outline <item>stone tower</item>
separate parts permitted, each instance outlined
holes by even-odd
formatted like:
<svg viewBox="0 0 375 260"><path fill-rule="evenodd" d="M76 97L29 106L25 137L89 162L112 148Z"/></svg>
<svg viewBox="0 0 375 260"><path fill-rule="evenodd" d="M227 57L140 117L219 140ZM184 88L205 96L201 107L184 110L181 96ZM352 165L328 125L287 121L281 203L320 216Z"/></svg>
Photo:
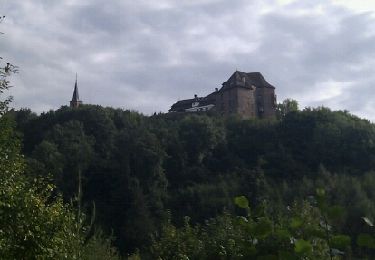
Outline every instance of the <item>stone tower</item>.
<svg viewBox="0 0 375 260"><path fill-rule="evenodd" d="M77 73L76 75L76 79L75 83L74 90L73 94L72 99L70 102L70 107L74 108L79 107L82 103L83 102L79 100L79 95L77 83Z"/></svg>
<svg viewBox="0 0 375 260"><path fill-rule="evenodd" d="M235 71L227 81L223 83L220 89L216 88L215 91L205 97L199 97L195 95L194 99L181 100L172 105L169 112L203 112L211 110L216 112L221 115L226 116L236 115L243 119L259 118L260 119L266 118L270 119L275 118L276 112L276 102L275 87L266 81L260 72L245 72Z"/></svg>
<svg viewBox="0 0 375 260"><path fill-rule="evenodd" d="M245 119L252 118L271 118L275 117L276 100L275 87L268 83L260 72L252 72L248 73L237 71L232 74L232 75L227 81L223 83L223 87L216 93L216 110L224 115L236 114Z"/></svg>

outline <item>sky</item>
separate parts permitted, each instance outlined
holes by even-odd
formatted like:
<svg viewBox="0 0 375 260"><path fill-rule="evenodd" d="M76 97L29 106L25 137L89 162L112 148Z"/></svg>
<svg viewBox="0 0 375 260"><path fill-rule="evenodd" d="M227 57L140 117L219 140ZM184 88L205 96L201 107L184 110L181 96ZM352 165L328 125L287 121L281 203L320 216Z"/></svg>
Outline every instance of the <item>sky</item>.
<svg viewBox="0 0 375 260"><path fill-rule="evenodd" d="M19 73L11 77L12 88L10 93L14 98L13 107L18 108L29 108L38 113L68 105L72 95L76 73L78 73L78 85L81 99L86 103L140 111L145 114L156 112L167 112L171 105L178 100L191 98L195 95L205 96L221 86L235 70L247 72L261 71L267 81L276 87L278 103L287 98L297 99L301 108L325 106L335 110L347 110L356 115L375 121L375 29L375 1L347 0L148 0L64 0L0 0L0 9L6 17L0 26L0 56L19 67Z"/></svg>

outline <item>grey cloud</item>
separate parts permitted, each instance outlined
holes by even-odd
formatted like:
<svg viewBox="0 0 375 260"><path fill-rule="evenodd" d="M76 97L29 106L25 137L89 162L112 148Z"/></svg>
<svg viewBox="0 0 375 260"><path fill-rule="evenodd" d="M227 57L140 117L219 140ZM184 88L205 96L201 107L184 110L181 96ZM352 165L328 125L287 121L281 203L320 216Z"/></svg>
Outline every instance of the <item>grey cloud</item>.
<svg viewBox="0 0 375 260"><path fill-rule="evenodd" d="M301 106L327 105L337 109L346 109L373 119L371 95L375 94L372 88L374 71L373 60L375 52L373 15L369 13L356 14L323 1L300 0L284 7L275 7L275 1L216 0L194 1L181 1L163 0L152 3L148 1L105 1L94 0L77 2L37 1L8 1L4 9L10 22L3 24L6 34L0 43L5 56L21 67L21 73L15 77L16 87L12 90L18 107L28 106L39 111L57 107L68 103L73 86L75 72L79 72L79 85L82 99L87 102L139 110L145 113L168 110L169 106L178 99L188 98L195 94L206 95L222 84L235 69L247 71L261 71L269 82L276 86L279 99L303 97Z"/></svg>
<svg viewBox="0 0 375 260"><path fill-rule="evenodd" d="M374 37L368 34L368 26L375 23L373 18L367 14L353 15L344 15L333 17L326 17L322 15L312 15L304 16L270 13L262 18L263 35L258 54L254 58L254 62L263 67L266 74L271 74L271 79L275 74L275 84L280 86L278 93L284 97L293 96L297 97L305 94L314 95L311 89L316 89L316 94L326 87L329 92L327 82L336 81L338 85L348 82L352 82L351 88L345 88L345 93L333 99L322 99L322 102L305 102L303 106L310 106L321 105L332 106L337 109L346 109L358 112L360 107L372 101L368 97L373 90L367 86L372 83L363 79L364 74L363 70L356 71L352 69L365 64L374 57ZM339 25L335 31L324 24L334 22ZM367 77L371 74L366 71ZM363 92L358 92L359 88Z"/></svg>

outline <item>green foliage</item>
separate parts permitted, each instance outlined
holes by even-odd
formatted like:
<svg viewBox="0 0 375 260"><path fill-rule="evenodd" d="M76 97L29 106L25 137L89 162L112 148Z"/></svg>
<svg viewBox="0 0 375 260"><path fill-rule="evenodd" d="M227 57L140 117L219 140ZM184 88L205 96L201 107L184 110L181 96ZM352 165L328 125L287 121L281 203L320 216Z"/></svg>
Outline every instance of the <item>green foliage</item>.
<svg viewBox="0 0 375 260"><path fill-rule="evenodd" d="M118 260L121 258L120 257L116 249L112 246L113 238L108 238L104 235L102 231L98 230L96 230L94 234L91 237L86 243L84 247L83 251L82 259L87 260Z"/></svg>
<svg viewBox="0 0 375 260"><path fill-rule="evenodd" d="M62 197L55 192L55 187L35 171L33 176L25 174L25 162L23 157L20 153L20 145L18 137L14 130L14 121L11 113L6 114L11 98L0 99L0 259L94 259L88 254L93 252L92 245L99 249L103 256L108 256L112 249L109 243L103 244L104 239L96 236L88 237L89 228L84 225L84 214L77 214L71 206L63 202ZM35 156L42 161L44 166L59 171L61 167L53 165L63 158L54 145L43 141L35 150ZM10 74L16 72L16 67L6 62L6 66L0 67L0 95L10 87L7 78ZM31 120L31 117L17 116L15 118L27 124L25 117ZM100 259L119 259L106 257ZM101 247L98 245L106 245Z"/></svg>
<svg viewBox="0 0 375 260"><path fill-rule="evenodd" d="M2 98L1 100L0 98L0 116L4 115L6 111L7 113L9 103L12 101L12 97L6 97L4 99L1 95L11 87L8 78L12 73L16 73L18 71L17 67L9 63L4 62L2 57L0 57L0 94ZM3 20L5 16L1 17L0 18L0 24Z"/></svg>
<svg viewBox="0 0 375 260"><path fill-rule="evenodd" d="M94 252L93 247L103 255L107 254L114 257L109 259L116 259L109 242L98 236L88 237L88 229L84 224L84 215L77 214L72 207L63 202L62 198L54 192L54 187L47 180L37 177L30 179L24 172L24 161L19 152L19 143L12 129L12 120L4 115L0 120L0 254L3 259L94 259L89 255ZM44 143L39 147L47 147L51 152L56 149L48 143Z"/></svg>
<svg viewBox="0 0 375 260"><path fill-rule="evenodd" d="M310 242L302 239L298 239L300 240L295 241L295 246L294 250L297 254L302 255L309 255L312 251L312 246Z"/></svg>
<svg viewBox="0 0 375 260"><path fill-rule="evenodd" d="M19 153L19 144L12 128L12 120L6 116L0 117L0 253L3 258L8 259L31 259L42 258L46 259L67 258L73 259L80 257L83 246L83 238L78 234L82 228L80 221L69 207L65 205L59 197L52 198L53 186L38 179L28 180L23 173L24 167L24 163L22 157Z"/></svg>
<svg viewBox="0 0 375 260"><path fill-rule="evenodd" d="M80 249L83 244L82 238L77 232L81 229L79 221L69 208L62 203L61 199L57 199L52 203L48 202L51 187L48 184L45 189L41 189L41 185L30 184L21 176L15 173L11 176L7 175L7 180L2 182L0 189L1 220L0 247L1 254L8 259L37 258L45 258L52 259L61 258L66 256L71 259L78 258L81 254Z"/></svg>
<svg viewBox="0 0 375 260"><path fill-rule="evenodd" d="M179 129L179 136L189 160L194 163L200 163L224 138L224 134L222 129L216 125L214 123L212 119L206 116L201 116L193 115L185 118L181 121Z"/></svg>
<svg viewBox="0 0 375 260"><path fill-rule="evenodd" d="M330 250L329 242L318 234L314 229L319 230L322 228L319 221L319 210L306 203L302 205L295 205L291 210L292 214L280 216L276 219L272 219L263 211L254 211L260 214L249 215L245 217L241 216L236 216L226 213L206 221L204 225L191 226L186 220L183 228L177 228L169 221L164 224L162 231L159 235L155 236L150 251L151 257L155 259L236 259L240 258L249 259L290 259L316 259L320 258L325 259L329 258ZM332 237L332 244L345 251L351 242L349 237L342 235L336 235ZM295 221L299 218L306 225L291 227L285 224ZM241 201L238 206L241 208L246 208L246 198L241 197L237 197L236 200Z"/></svg>
<svg viewBox="0 0 375 260"><path fill-rule="evenodd" d="M238 196L240 197L235 197L234 201L237 206L244 209L248 209L249 207L249 203L246 197L244 196Z"/></svg>
<svg viewBox="0 0 375 260"><path fill-rule="evenodd" d="M369 234L359 234L357 238L357 245L361 246L359 247L364 247L374 249L375 247L375 238Z"/></svg>
<svg viewBox="0 0 375 260"><path fill-rule="evenodd" d="M278 119L281 119L287 115L288 113L298 111L299 109L298 102L295 100L290 99L286 99L281 103L277 104L276 110L276 114Z"/></svg>
<svg viewBox="0 0 375 260"><path fill-rule="evenodd" d="M351 238L349 236L345 235L334 235L336 236L332 236L331 240L331 244L333 248L339 249L342 250L346 250L349 246L350 248L351 242Z"/></svg>
<svg viewBox="0 0 375 260"><path fill-rule="evenodd" d="M290 226L292 229L296 229L300 228L303 224L303 219L301 219L301 218L297 216L298 217L294 217L291 219Z"/></svg>
<svg viewBox="0 0 375 260"><path fill-rule="evenodd" d="M75 109L65 107L36 116L29 111L15 111L7 114L17 120L17 129L24 138L22 145L26 160L27 176L51 178L66 203L78 195L78 178L81 182L82 211L89 209L94 200L97 208L96 220L105 234L113 234L117 245L122 254L130 254L149 246L152 242L149 235L159 232L170 210L170 221L178 229L185 224L180 220L189 215L191 226L204 225L205 221L222 215L224 211L234 214L256 217L253 221L259 225L248 224L247 229L258 232L264 240L274 235L280 243L287 243L289 237L309 241L313 247L322 242L325 248L332 247L332 257L347 251L338 247L333 236L347 234L353 242L360 233L371 233L361 217L366 216L369 220L375 218L375 193L373 188L375 184L375 128L373 124L342 111L334 111L324 108L298 110L292 103L280 120L243 120L206 115L186 114L145 116L136 112L88 105ZM272 256L295 254L293 243L287 250L273 251ZM362 256L366 253L354 244L353 255ZM319 238L318 242L310 240L306 233ZM237 198L233 200L239 194L245 195L247 201ZM311 207L304 205L303 201L308 201ZM297 207L301 212L290 212ZM263 257L269 254L264 251Z"/></svg>

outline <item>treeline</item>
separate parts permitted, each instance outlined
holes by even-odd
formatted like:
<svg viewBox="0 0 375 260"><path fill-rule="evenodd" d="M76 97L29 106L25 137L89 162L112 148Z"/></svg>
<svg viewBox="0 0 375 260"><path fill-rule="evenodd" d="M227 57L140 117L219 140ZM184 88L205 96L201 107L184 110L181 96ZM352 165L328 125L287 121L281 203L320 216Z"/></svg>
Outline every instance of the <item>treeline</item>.
<svg viewBox="0 0 375 260"><path fill-rule="evenodd" d="M110 237L106 237L99 229L95 229L93 224L80 209L80 200L79 195L72 198L71 203L64 202L61 196L45 175L40 174L32 176L26 168L27 162L21 152L20 138L15 131L15 122L9 112L9 108L12 98L4 95L10 87L8 76L17 72L17 66L4 62L0 56L0 259L106 259L120 259L118 252L112 246ZM4 17L0 17L0 22Z"/></svg>
<svg viewBox="0 0 375 260"><path fill-rule="evenodd" d="M316 190L324 191L326 203L340 209L340 216L329 231L347 235L337 255L372 255L375 245L371 229L362 217L369 221L375 217L375 175L375 125L343 111L331 111L327 108L307 109L300 111L290 108L291 103L279 104L279 118L274 120L241 120L235 117L227 118L204 114L162 114L147 116L131 111L87 105L74 109L63 107L58 110L37 115L26 109L10 113L16 123L16 128L23 142L22 151L25 156L27 176L50 178L57 188L54 192L62 195L65 203L78 198L80 210L94 216L96 225L106 233L115 236L114 243L124 256L135 252L144 257L174 259L179 256L165 254L168 249L194 259L208 258L217 259L218 255L208 253L209 245L202 246L201 238L207 233L212 240L210 245L221 242L226 252L242 251L238 255L222 254L225 259L244 256L239 243L250 234L232 221L236 215L248 216L247 222L257 223L264 218L272 224L271 230L284 221L313 221L318 227L325 210L316 206ZM313 220L308 220L306 215L286 218L292 208L308 209L307 203L321 213ZM241 195L249 200L250 208L256 211L250 216L236 206L232 199ZM225 228L238 231L238 240L220 233ZM328 247L326 258L331 257L330 239L324 236L324 244L316 252ZM363 243L357 243L359 234L370 234ZM299 240L314 245L307 234ZM195 249L194 240L201 245L201 255ZM268 250L252 251L254 257ZM270 233L270 225L263 225L266 229L267 237ZM275 245L263 244L271 252ZM193 242L191 251L185 241ZM289 238L297 236L289 231ZM310 247L301 242L305 249ZM180 234L179 238L170 234ZM188 224L184 219L189 216Z"/></svg>

